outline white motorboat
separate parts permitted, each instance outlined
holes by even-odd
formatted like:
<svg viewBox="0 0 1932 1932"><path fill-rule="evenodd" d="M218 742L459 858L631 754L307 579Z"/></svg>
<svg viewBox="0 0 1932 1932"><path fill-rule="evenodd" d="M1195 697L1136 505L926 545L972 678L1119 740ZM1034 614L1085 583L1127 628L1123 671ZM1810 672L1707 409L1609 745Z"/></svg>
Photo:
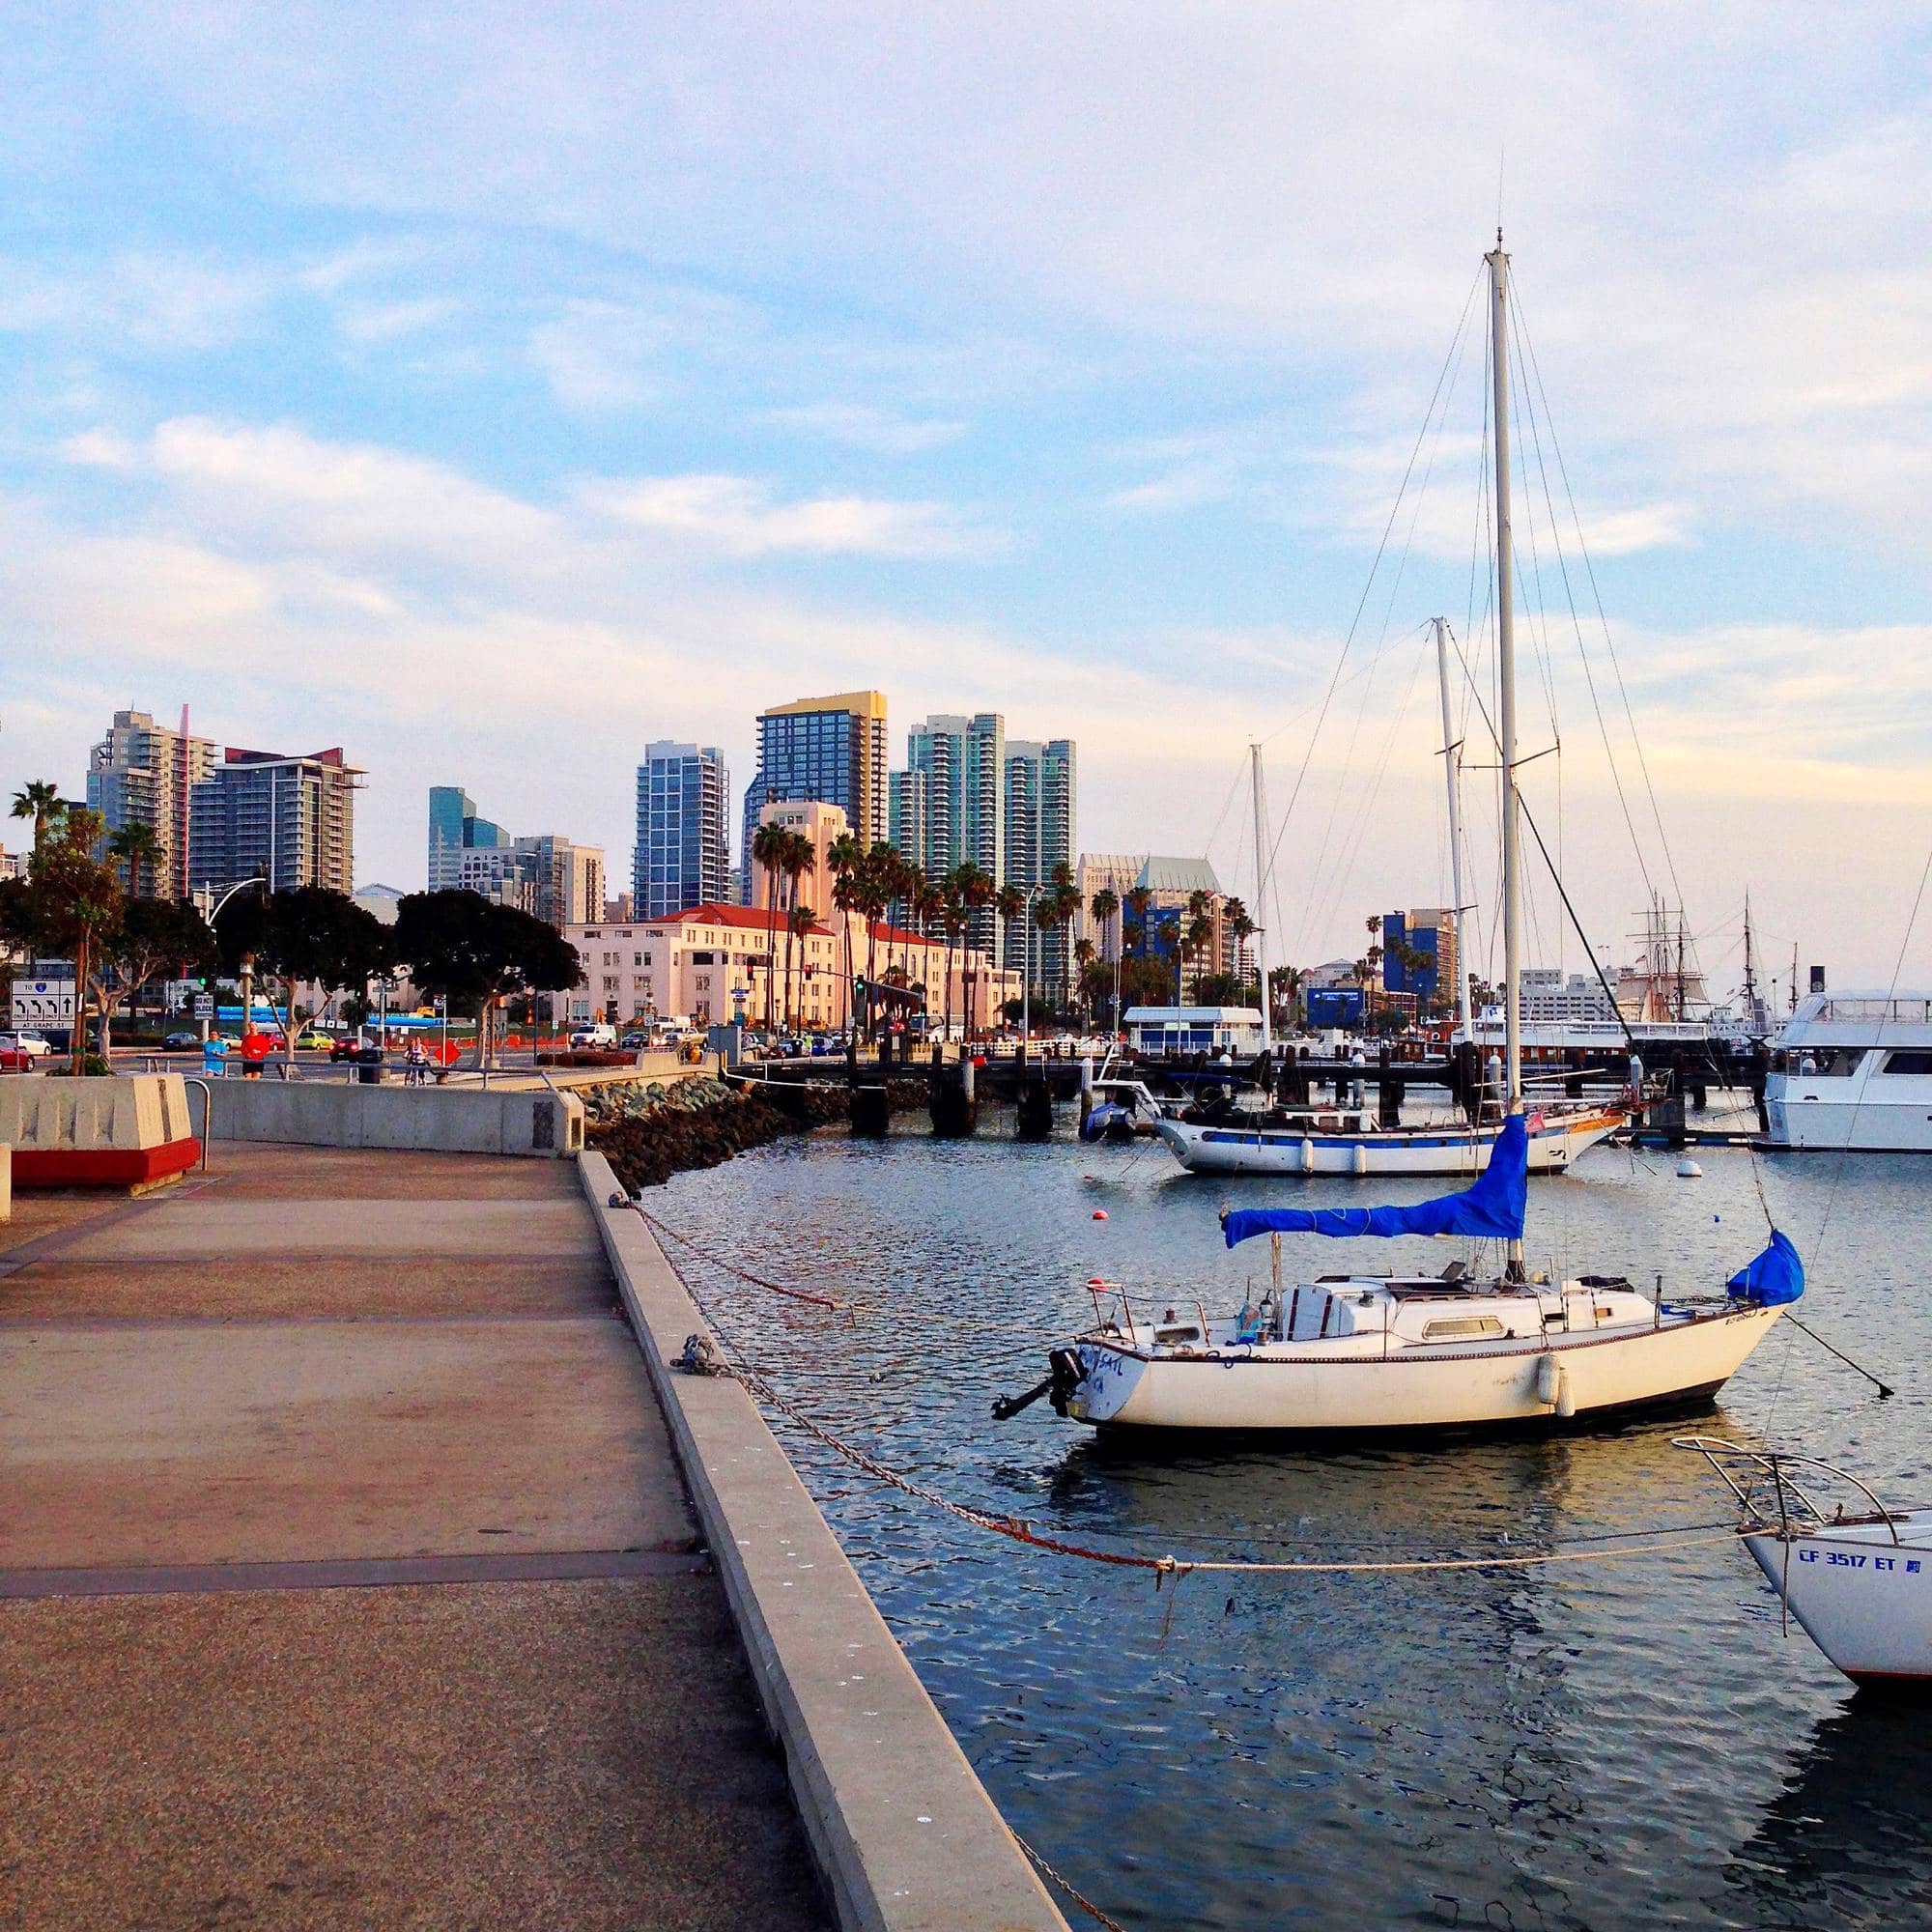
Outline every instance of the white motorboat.
<svg viewBox="0 0 1932 1932"><path fill-rule="evenodd" d="M1932 996L1918 992L1814 992L1801 1002L1776 1038L1765 1096L1771 1143L1796 1150L1932 1151Z"/></svg>
<svg viewBox="0 0 1932 1932"><path fill-rule="evenodd" d="M1561 1428L1709 1401L1803 1291L1803 1268L1788 1239L1774 1232L1770 1246L1719 1293L1676 1300L1641 1292L1626 1278L1590 1274L1555 1282L1523 1274L1518 1253L1500 1273L1481 1279L1460 1259L1436 1276L1325 1273L1289 1288L1277 1280L1258 1302L1230 1317L1210 1317L1199 1301L1135 1294L1120 1285L1094 1284L1095 1325L1050 1354L1046 1390L1059 1413L1100 1428L1269 1431L1307 1434ZM1482 1179L1464 1192L1404 1208L1243 1210L1223 1215L1229 1245L1264 1233L1361 1236L1440 1235L1507 1240L1519 1251L1526 1188L1525 1136L1520 1116L1512 1118Z"/></svg>
<svg viewBox="0 0 1932 1932"><path fill-rule="evenodd" d="M1593 1272L1556 1283L1526 1274L1521 1251L1532 1134L1523 1104L1520 956L1522 923L1509 488L1507 259L1499 238L1490 267L1494 450L1505 1044L1500 1114L1481 1175L1465 1191L1405 1207L1223 1210L1227 1244L1264 1234L1348 1236L1434 1236L1506 1242L1502 1267L1485 1279L1460 1259L1435 1277L1336 1273L1285 1289L1278 1272L1266 1296L1231 1317L1209 1318L1203 1303L1156 1293L1136 1309L1126 1290L1097 1285L1094 1327L1049 1353L1049 1375L1031 1395L998 1406L1001 1415L1046 1392L1059 1413L1105 1429L1256 1430L1334 1433L1565 1427L1627 1412L1707 1400L1735 1372L1804 1288L1804 1269L1788 1238L1773 1230L1769 1246L1717 1295L1672 1301L1642 1293L1625 1277Z"/></svg>
<svg viewBox="0 0 1932 1932"><path fill-rule="evenodd" d="M1815 1459L1760 1450L1719 1437L1688 1436L1677 1445L1702 1454L1730 1489L1741 1509L1740 1534L1788 1613L1841 1672L1861 1687L1932 1688L1932 1508L1888 1509L1857 1476ZM1826 1510L1827 1484L1850 1495L1850 1512L1842 1503Z"/></svg>

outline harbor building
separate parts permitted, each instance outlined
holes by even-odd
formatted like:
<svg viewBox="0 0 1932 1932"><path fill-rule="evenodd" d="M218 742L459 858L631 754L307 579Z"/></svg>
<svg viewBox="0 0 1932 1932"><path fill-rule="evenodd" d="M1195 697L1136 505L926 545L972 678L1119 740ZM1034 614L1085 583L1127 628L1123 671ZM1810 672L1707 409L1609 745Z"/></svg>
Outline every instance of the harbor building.
<svg viewBox="0 0 1932 1932"><path fill-rule="evenodd" d="M473 799L459 786L434 786L430 788L426 880L429 892L470 886L465 874L468 855L474 852L509 854L514 851L514 838L505 828L478 816ZM468 869L487 872L488 867Z"/></svg>
<svg viewBox="0 0 1932 1932"><path fill-rule="evenodd" d="M605 902L605 867L602 847L581 845L556 834L517 838L514 849L531 884L531 911L539 918L561 928L601 915Z"/></svg>
<svg viewBox="0 0 1932 1932"><path fill-rule="evenodd" d="M91 749L86 784L86 806L101 815L109 835L135 823L149 828L157 848L155 859L138 867L131 886L136 896L185 897L190 888L190 824L194 787L208 779L217 757L214 741L190 734L185 708L180 730L157 724L149 713L129 709L116 712L104 739Z"/></svg>
<svg viewBox="0 0 1932 1932"><path fill-rule="evenodd" d="M1001 882L1025 892L1051 887L1058 866L1072 871L1076 851L1076 753L1071 739L1044 741L1009 740L1006 748L1005 870ZM1002 956L1005 963L1025 969L1031 961L1031 980L1037 990L1055 991L1072 985L1073 928L1069 923L1041 931L1027 918L1007 923Z"/></svg>
<svg viewBox="0 0 1932 1932"><path fill-rule="evenodd" d="M761 1025L769 1008L781 1029L831 1030L850 1025L854 1001L851 975L875 971L880 980L921 991L935 1025L946 1016L949 982L954 1025L963 1023L970 1008L976 1029L996 1026L1006 1003L1020 996L1019 975L996 967L981 954L887 923L821 919L791 942L789 973L785 916L759 906L705 903L662 921L575 925L564 930L581 960L581 984L568 1000L570 1021L626 1024L675 1017L698 1028L724 1023L741 1014L749 1024Z"/></svg>
<svg viewBox="0 0 1932 1932"><path fill-rule="evenodd" d="M643 918L663 918L686 906L727 899L729 868L727 823L730 781L723 751L691 743L660 741L646 747L644 760L638 768L632 901Z"/></svg>
<svg viewBox="0 0 1932 1932"><path fill-rule="evenodd" d="M909 730L907 744L908 770L894 777L902 800L893 842L904 860L919 866L933 882L965 864L974 865L999 887L1007 882L1007 746L1004 718L998 713L972 714L932 714ZM998 942L996 914L988 907L977 909L969 918L967 939L976 948L991 954Z"/></svg>
<svg viewBox="0 0 1932 1932"><path fill-rule="evenodd" d="M741 865L763 808L769 804L813 801L836 805L845 811L855 836L866 849L886 838L889 825L887 719L886 698L878 690L799 699L770 708L758 715L758 768L745 794L741 823ZM748 894L753 885L746 866Z"/></svg>
<svg viewBox="0 0 1932 1932"><path fill-rule="evenodd" d="M523 910L558 926L602 915L604 907L605 865L602 847L581 845L559 835L513 836L505 827L478 816L473 799L459 786L432 786L429 793L427 885L430 891L468 890L497 903Z"/></svg>
<svg viewBox="0 0 1932 1932"><path fill-rule="evenodd" d="M1075 936L1093 939L1097 956L1110 961L1121 955L1125 916L1125 897L1136 886L1146 860L1143 854L1082 854L1074 872L1081 900L1081 912L1075 923ZM1093 901L1103 891L1112 891L1122 907L1106 922L1095 922L1092 911Z"/></svg>
<svg viewBox="0 0 1932 1932"><path fill-rule="evenodd" d="M1425 908L1382 914L1380 931L1382 989L1390 995L1413 998L1417 1009L1425 1011L1434 1005L1453 1006L1460 965L1454 914L1446 908Z"/></svg>
<svg viewBox="0 0 1932 1932"><path fill-rule="evenodd" d="M189 791L189 889L217 891L256 876L264 876L272 892L312 885L346 894L352 890L354 867L354 795L365 774L348 763L340 747L300 756L231 748Z"/></svg>

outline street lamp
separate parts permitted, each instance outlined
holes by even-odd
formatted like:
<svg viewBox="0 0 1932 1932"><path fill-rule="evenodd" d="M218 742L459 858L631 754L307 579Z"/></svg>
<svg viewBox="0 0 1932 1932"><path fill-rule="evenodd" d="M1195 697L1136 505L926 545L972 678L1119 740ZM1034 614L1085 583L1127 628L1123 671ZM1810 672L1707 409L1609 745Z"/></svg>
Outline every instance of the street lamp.
<svg viewBox="0 0 1932 1932"><path fill-rule="evenodd" d="M267 893L271 890L266 876L259 872L233 885L214 902L206 918L212 931L221 912L236 895L246 890L261 888ZM244 1039L252 1031L253 954L243 954L240 976L242 1002L242 1026ZM205 1045L209 1037L208 1020L203 1018L203 1039Z"/></svg>
<svg viewBox="0 0 1932 1932"><path fill-rule="evenodd" d="M1034 901L1046 888L1043 883L1026 889L1022 918L1023 941L1022 1033L1019 1049L1019 1057L1022 1064L1026 1062L1030 1034L1031 935L1033 929L1032 909Z"/></svg>

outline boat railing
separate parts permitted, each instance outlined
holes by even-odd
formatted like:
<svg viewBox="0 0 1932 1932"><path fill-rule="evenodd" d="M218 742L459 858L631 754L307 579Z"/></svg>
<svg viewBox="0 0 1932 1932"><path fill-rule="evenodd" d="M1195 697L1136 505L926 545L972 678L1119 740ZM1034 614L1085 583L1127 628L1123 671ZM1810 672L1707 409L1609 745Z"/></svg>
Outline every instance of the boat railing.
<svg viewBox="0 0 1932 1932"><path fill-rule="evenodd" d="M1753 1447L1719 1437L1689 1435L1672 1438L1674 1447L1699 1453L1729 1489L1750 1523L1767 1528L1775 1521L1782 1533L1804 1533L1830 1527L1883 1522L1895 1548L1900 1544L1895 1518L1863 1481L1844 1468L1813 1458ZM1857 1492L1871 1507L1869 1516L1847 1517L1841 1506L1828 1514L1798 1478L1800 1470L1839 1483ZM1768 1480L1772 1495L1760 1498L1760 1486ZM1775 1513L1768 1515L1764 1503L1775 1502Z"/></svg>

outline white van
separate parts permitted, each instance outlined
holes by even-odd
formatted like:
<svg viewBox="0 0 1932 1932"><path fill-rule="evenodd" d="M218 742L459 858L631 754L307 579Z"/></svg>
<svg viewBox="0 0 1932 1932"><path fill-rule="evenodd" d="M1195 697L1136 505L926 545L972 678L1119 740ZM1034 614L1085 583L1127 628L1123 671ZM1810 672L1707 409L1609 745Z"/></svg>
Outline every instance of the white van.
<svg viewBox="0 0 1932 1932"><path fill-rule="evenodd" d="M573 1049L615 1048L618 1037L614 1025L600 1023L578 1027L571 1036L570 1044Z"/></svg>

